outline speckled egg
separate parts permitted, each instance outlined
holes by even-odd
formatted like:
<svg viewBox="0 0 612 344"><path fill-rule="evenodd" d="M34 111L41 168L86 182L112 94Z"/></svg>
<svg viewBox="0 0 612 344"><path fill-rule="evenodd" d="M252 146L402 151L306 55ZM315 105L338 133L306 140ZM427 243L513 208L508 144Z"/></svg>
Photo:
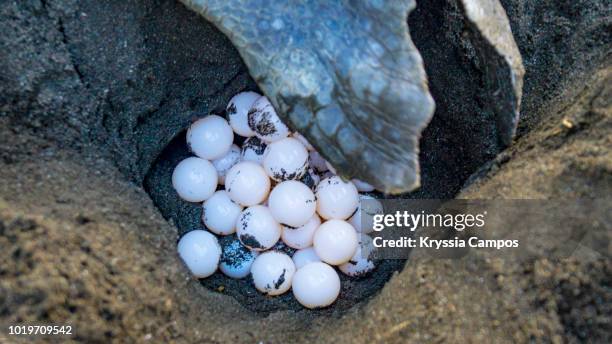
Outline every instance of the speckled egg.
<svg viewBox="0 0 612 344"><path fill-rule="evenodd" d="M250 137L255 135L255 132L249 127L248 120L248 113L254 103L261 95L255 92L248 91L246 92L242 92L234 96L229 102L226 108L230 124L235 133L244 137Z"/></svg>
<svg viewBox="0 0 612 344"><path fill-rule="evenodd" d="M327 166L326 161L317 151L310 151L309 154L309 166L310 166L315 169L316 172L321 174L329 170Z"/></svg>
<svg viewBox="0 0 612 344"><path fill-rule="evenodd" d="M261 254L256 258L251 268L251 272L256 289L265 294L273 296L283 294L291 288L292 280L296 270L295 266L292 260L287 254L277 251L269 251Z"/></svg>
<svg viewBox="0 0 612 344"><path fill-rule="evenodd" d="M280 238L282 227L274 218L268 207L261 205L256 205L247 208L240 214L236 226L237 235L242 244L253 250L260 251L267 250L274 246Z"/></svg>
<svg viewBox="0 0 612 344"><path fill-rule="evenodd" d="M325 219L348 219L357 209L359 202L359 195L357 190L353 183L349 182L345 182L339 177L335 176L329 178L323 179L318 185L316 189L317 207L317 211L320 216Z"/></svg>
<svg viewBox="0 0 612 344"><path fill-rule="evenodd" d="M374 216L377 214L384 214L384 209L382 203L373 197L368 195L359 195L360 202L356 212L351 217L348 222L359 232L367 234L373 232L374 220Z"/></svg>
<svg viewBox="0 0 612 344"><path fill-rule="evenodd" d="M230 198L235 202L244 206L249 206L261 203L266 199L270 191L271 183L269 178L262 166L256 163L248 161L244 161L236 164L227 172L225 183L225 188Z"/></svg>
<svg viewBox="0 0 612 344"><path fill-rule="evenodd" d="M267 97L262 96L253 104L248 114L248 122L249 126L255 133L257 137L267 142L273 142L279 140L288 136L290 132L288 128L281 120L278 116L274 108Z"/></svg>
<svg viewBox="0 0 612 344"><path fill-rule="evenodd" d="M293 248L297 249L301 249L306 248L312 245L315 231L316 231L322 222L317 214L313 214L306 224L302 226L295 228L285 226L282 231L281 238L284 243Z"/></svg>
<svg viewBox="0 0 612 344"><path fill-rule="evenodd" d="M371 239L368 235L363 234L358 237L360 237L360 241L356 251L352 258L346 263L339 265L338 267L340 271L349 276L356 277L361 277L374 270L375 268L375 263L371 256L375 248Z"/></svg>
<svg viewBox="0 0 612 344"><path fill-rule="evenodd" d="M283 241L279 240L270 250L273 250L282 252L290 256L294 256L293 255L297 250L285 244Z"/></svg>
<svg viewBox="0 0 612 344"><path fill-rule="evenodd" d="M298 180L307 172L308 166L308 152L304 146L297 140L293 138L285 138L269 144L264 153L263 166L270 177L274 180L279 182L289 180Z"/></svg>
<svg viewBox="0 0 612 344"><path fill-rule="evenodd" d="M231 200L226 190L220 190L215 192L212 196L203 203L202 221L208 229L208 230L218 235L228 235L234 233L236 229L236 222L243 208L239 205Z"/></svg>
<svg viewBox="0 0 612 344"><path fill-rule="evenodd" d="M244 141L241 150L241 161L250 161L255 162L259 164L263 164L264 153L267 147L266 143L255 136L253 136Z"/></svg>
<svg viewBox="0 0 612 344"><path fill-rule="evenodd" d="M219 268L223 273L229 277L237 279L243 278L249 275L252 265L259 253L259 252L250 250L246 247L242 245L240 241L234 236L223 237L220 243L222 250L222 254L220 259Z"/></svg>
<svg viewBox="0 0 612 344"><path fill-rule="evenodd" d="M307 186L312 190L314 191L319 183L321 179L320 176L311 168L309 168L299 181L303 183Z"/></svg>
<svg viewBox="0 0 612 344"><path fill-rule="evenodd" d="M212 161L213 165L217 171L218 177L218 185L224 185L226 175L230 168L239 162L241 158L241 150L237 145L233 144L228 152L222 157Z"/></svg>

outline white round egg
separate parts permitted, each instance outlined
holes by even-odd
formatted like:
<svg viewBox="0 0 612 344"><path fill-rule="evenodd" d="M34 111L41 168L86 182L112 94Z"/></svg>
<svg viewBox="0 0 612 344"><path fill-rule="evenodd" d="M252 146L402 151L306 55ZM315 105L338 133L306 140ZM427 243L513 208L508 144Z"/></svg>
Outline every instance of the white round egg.
<svg viewBox="0 0 612 344"><path fill-rule="evenodd" d="M226 237L221 240L220 244L222 248L222 254L220 259L219 268L223 273L229 277L237 279L243 278L249 275L252 265L259 253L260 252L253 251L242 245L238 239L232 236L233 237Z"/></svg>
<svg viewBox="0 0 612 344"><path fill-rule="evenodd" d="M352 179L353 184L354 184L359 192L371 192L375 190L375 188L371 185L365 182L358 179Z"/></svg>
<svg viewBox="0 0 612 344"><path fill-rule="evenodd" d="M339 220L329 220L320 225L314 235L313 242L313 246L317 254L323 262L333 265L339 265L348 262L356 252L358 244L358 236L356 231L350 224L345 221Z"/></svg>
<svg viewBox="0 0 612 344"><path fill-rule="evenodd" d="M308 142L306 138L297 132L295 132L291 134L291 138L292 137L298 140L306 147L308 151L313 151L314 149L314 147Z"/></svg>
<svg viewBox="0 0 612 344"><path fill-rule="evenodd" d="M320 262L321 260L316 253L313 247L307 247L299 250L294 253L292 258L296 267L298 270L307 264L314 262Z"/></svg>
<svg viewBox="0 0 612 344"><path fill-rule="evenodd" d="M341 285L339 276L335 270L330 266L322 262L314 262L306 265L297 271L293 277L292 286L292 290L295 297L299 303L308 308L321 308L331 305L337 298L340 292Z"/></svg>
<svg viewBox="0 0 612 344"><path fill-rule="evenodd" d="M261 203L267 198L271 185L270 180L262 166L256 163L248 161L236 163L227 173L225 181L225 188L232 200L237 203L244 206L249 206Z"/></svg>
<svg viewBox="0 0 612 344"><path fill-rule="evenodd" d="M203 230L193 230L184 235L179 241L177 249L180 256L194 276L198 278L204 278L213 274L217 269L221 254L221 248L215 236L208 232Z"/></svg>
<svg viewBox="0 0 612 344"><path fill-rule="evenodd" d="M264 153L267 147L266 143L255 136L253 136L244 141L241 150L241 161L250 161L255 162L259 164L263 164Z"/></svg>
<svg viewBox="0 0 612 344"><path fill-rule="evenodd" d="M301 182L291 180L279 183L271 190L268 200L268 205L274 217L280 223L292 227L299 227L307 223L313 216L316 210L316 202L314 194L310 188Z"/></svg>
<svg viewBox="0 0 612 344"><path fill-rule="evenodd" d="M212 161L213 165L217 171L218 175L218 185L224 185L225 177L230 168L240 161L241 157L241 150L237 145L233 144L228 152L222 157Z"/></svg>
<svg viewBox="0 0 612 344"><path fill-rule="evenodd" d="M187 132L187 143L190 149L194 154L203 159L212 160L220 158L228 152L233 142L233 133L232 129L226 120L217 115L209 115L194 122L189 128Z"/></svg>
<svg viewBox="0 0 612 344"><path fill-rule="evenodd" d="M236 224L238 217L242 211L242 207L231 200L226 190L220 190L215 192L212 196L203 203L203 207L202 220L206 227L212 232L218 235L228 235L234 233L236 229Z"/></svg>
<svg viewBox="0 0 612 344"><path fill-rule="evenodd" d="M274 108L267 97L263 96L258 99L255 102L252 106L248 114L248 123L250 127L261 140L268 142L273 142L279 140L288 136L290 132L288 128L281 120L278 116Z"/></svg>
<svg viewBox="0 0 612 344"><path fill-rule="evenodd" d="M382 203L378 200L371 196L367 195L359 195L360 202L356 212L349 220L349 223L355 228L357 232L365 233L365 234L373 232L374 224L374 216L378 214L384 214L384 209Z"/></svg>
<svg viewBox="0 0 612 344"><path fill-rule="evenodd" d="M318 185L316 189L317 207L317 211L320 216L325 219L348 219L357 209L359 202L359 194L354 184L350 182L345 182L338 176L323 179Z"/></svg>
<svg viewBox="0 0 612 344"><path fill-rule="evenodd" d="M292 280L296 270L295 266L292 260L287 254L277 251L270 251L261 254L256 258L251 268L251 272L255 286L260 292L273 296L283 294L291 288Z"/></svg>
<svg viewBox="0 0 612 344"><path fill-rule="evenodd" d="M236 225L236 229L237 235L242 244L253 250L260 251L267 250L273 247L280 238L282 227L274 218L268 207L260 205L255 205L244 210L239 216Z"/></svg>
<svg viewBox="0 0 612 344"><path fill-rule="evenodd" d="M226 108L230 124L235 133L244 137L250 137L255 135L255 132L249 127L248 120L248 113L254 103L261 95L255 92L248 91L239 93L231 98Z"/></svg>
<svg viewBox="0 0 612 344"><path fill-rule="evenodd" d="M360 241L356 251L352 258L346 263L339 265L338 267L340 271L349 276L356 277L360 277L375 269L374 261L370 257L375 248L373 244L372 239L363 233L360 237Z"/></svg>
<svg viewBox="0 0 612 344"><path fill-rule="evenodd" d="M218 179L216 168L207 160L195 157L190 157L181 161L175 168L172 175L172 185L180 197L185 200L191 202L201 202L209 198L216 191Z"/></svg>
<svg viewBox="0 0 612 344"><path fill-rule="evenodd" d="M313 151L309 152L309 165L313 168L314 168L316 172L321 173L323 173L329 170L327 166L326 161L317 151Z"/></svg>
<svg viewBox="0 0 612 344"><path fill-rule="evenodd" d="M297 140L293 138L285 138L269 144L264 153L263 166L270 177L276 181L298 180L307 172L308 166L308 152L304 146Z"/></svg>
<svg viewBox="0 0 612 344"><path fill-rule="evenodd" d="M288 227L283 227L281 237L283 242L289 246L296 249L302 249L307 247L312 246L314 234L322 222L317 214L313 214L306 224L302 226L296 228Z"/></svg>

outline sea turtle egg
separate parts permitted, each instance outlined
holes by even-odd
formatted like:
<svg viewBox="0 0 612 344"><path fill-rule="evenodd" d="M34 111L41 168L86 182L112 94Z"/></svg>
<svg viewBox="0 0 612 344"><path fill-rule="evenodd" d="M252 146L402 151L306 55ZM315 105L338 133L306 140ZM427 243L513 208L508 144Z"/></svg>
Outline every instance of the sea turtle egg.
<svg viewBox="0 0 612 344"><path fill-rule="evenodd" d="M281 237L283 242L289 246L296 249L302 249L307 247L312 246L314 234L322 222L317 214L313 214L307 223L297 228L287 227L283 227Z"/></svg>
<svg viewBox="0 0 612 344"><path fill-rule="evenodd" d="M284 253L290 256L292 256L297 250L287 245L283 242L282 241L278 241L271 249L272 250L279 251Z"/></svg>
<svg viewBox="0 0 612 344"><path fill-rule="evenodd" d="M329 170L327 166L326 161L317 151L312 151L310 152L309 153L309 165L313 168L319 173L321 173L325 172Z"/></svg>
<svg viewBox="0 0 612 344"><path fill-rule="evenodd" d="M199 157L204 159L211 160L217 159L223 156L229 151L233 141L233 132L227 121L218 115L209 115L194 122L189 128L187 132L187 143L193 153Z"/></svg>
<svg viewBox="0 0 612 344"><path fill-rule="evenodd" d="M301 182L291 180L279 183L273 188L268 199L268 205L274 217L279 223L293 227L299 227L307 223L313 216L316 210L316 203L314 194L311 189Z"/></svg>
<svg viewBox="0 0 612 344"><path fill-rule="evenodd" d="M217 182L221 185L225 184L224 183L227 172L230 168L240 161L241 155L241 150L237 145L233 144L228 152L222 157L212 161L213 166L215 167L218 173L219 181Z"/></svg>
<svg viewBox="0 0 612 344"><path fill-rule="evenodd" d="M259 164L263 164L264 153L266 149L267 145L266 143L255 136L253 136L244 141L241 151L241 159L244 161L251 161L255 162Z"/></svg>
<svg viewBox="0 0 612 344"><path fill-rule="evenodd" d="M358 179L352 179L352 181L355 185L358 191L361 192L370 192L375 190L374 186L371 185L365 182Z"/></svg>
<svg viewBox="0 0 612 344"><path fill-rule="evenodd" d="M336 271L330 266L322 262L313 262L305 266L298 270L293 277L292 286L292 290L295 297L299 303L308 308L318 308L325 307L333 303L337 298L340 292L340 279Z"/></svg>
<svg viewBox="0 0 612 344"><path fill-rule="evenodd" d="M265 171L259 164L252 162L251 161L240 162L233 166L227 173L225 181L225 188L232 200L240 205L247 206L258 204L264 201L268 195L270 188L270 180Z"/></svg>
<svg viewBox="0 0 612 344"><path fill-rule="evenodd" d="M175 168L172 175L172 185L180 197L185 200L191 202L201 202L209 198L216 190L218 179L217 172L213 165L207 160L195 157L190 157L181 161Z"/></svg>
<svg viewBox="0 0 612 344"><path fill-rule="evenodd" d="M242 245L238 239L232 236L228 236L221 239L222 254L220 259L219 270L229 277L237 279L244 278L250 273L252 264L259 254L259 252L249 250L249 249Z"/></svg>
<svg viewBox="0 0 612 344"><path fill-rule="evenodd" d="M373 197L368 195L359 195L359 205L354 215L349 219L349 223L359 232L367 234L373 232L374 222L374 216L377 214L384 214L384 209L382 203Z"/></svg>
<svg viewBox="0 0 612 344"><path fill-rule="evenodd" d="M338 267L343 273L349 276L355 277L359 277L364 275L373 270L375 267L374 261L370 257L371 253L373 252L374 248L372 240L369 236L362 234L360 237L360 242L354 255L348 262L343 264Z"/></svg>
<svg viewBox="0 0 612 344"><path fill-rule="evenodd" d="M269 144L264 153L263 166L270 177L276 181L294 180L298 180L307 172L308 166L308 153L305 147L297 140L293 138L285 138Z"/></svg>
<svg viewBox="0 0 612 344"><path fill-rule="evenodd" d="M323 262L333 265L339 265L348 262L356 252L358 244L358 237L356 231L350 224L345 221L339 220L329 220L320 225L314 235L313 242L313 246L317 254Z"/></svg>
<svg viewBox="0 0 612 344"><path fill-rule="evenodd" d="M253 250L260 251L269 249L274 246L280 237L282 228L280 224L275 220L270 211L266 206L259 205L255 205L244 210L239 216L236 225L236 229L237 235L242 244Z"/></svg>
<svg viewBox="0 0 612 344"><path fill-rule="evenodd" d="M248 113L254 103L261 95L255 92L248 91L246 92L242 92L234 96L229 102L226 109L227 115L228 113L229 122L234 132L243 137L250 137L255 135L255 132L249 127L248 120Z"/></svg>
<svg viewBox="0 0 612 344"><path fill-rule="evenodd" d="M221 255L221 248L216 237L207 231L201 230L193 230L184 235L179 241L177 249L180 256L195 277L200 278L204 278L210 276L216 271Z"/></svg>
<svg viewBox="0 0 612 344"><path fill-rule="evenodd" d="M300 181L310 188L313 192L320 181L320 177L317 173L316 174L312 168L308 168L308 169L304 175L300 179Z"/></svg>
<svg viewBox="0 0 612 344"><path fill-rule="evenodd" d="M219 235L226 235L234 233L236 229L236 222L242 210L242 207L231 200L226 190L220 190L215 192L212 196L203 203L203 207L202 220L206 227L212 232Z"/></svg>
<svg viewBox="0 0 612 344"><path fill-rule="evenodd" d="M300 269L307 264L314 262L319 262L321 261L313 247L309 247L307 248L301 249L295 252L292 258L296 267L296 269Z"/></svg>
<svg viewBox="0 0 612 344"><path fill-rule="evenodd" d="M287 254L277 251L270 251L261 254L256 258L251 268L251 272L255 286L260 292L273 296L285 293L292 286L292 280L296 270L295 266L292 260Z"/></svg>
<svg viewBox="0 0 612 344"><path fill-rule="evenodd" d="M306 147L308 151L313 151L314 149L314 148L306 139L306 138L297 132L295 132L290 136L298 140Z"/></svg>
<svg viewBox="0 0 612 344"><path fill-rule="evenodd" d="M316 189L317 211L322 218L327 219L348 219L356 210L359 203L359 198L358 191L352 182L344 182L339 176L334 176L323 180L319 183Z"/></svg>
<svg viewBox="0 0 612 344"><path fill-rule="evenodd" d="M266 96L262 96L253 104L248 114L248 122L249 126L259 138L267 142L273 142L289 136L289 129L279 118L274 108Z"/></svg>

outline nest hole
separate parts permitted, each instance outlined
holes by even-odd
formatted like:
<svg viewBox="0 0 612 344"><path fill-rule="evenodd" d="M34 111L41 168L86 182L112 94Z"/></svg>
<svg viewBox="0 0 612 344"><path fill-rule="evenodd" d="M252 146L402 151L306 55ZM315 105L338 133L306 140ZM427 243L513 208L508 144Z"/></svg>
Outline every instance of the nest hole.
<svg viewBox="0 0 612 344"><path fill-rule="evenodd" d="M451 14L456 10L442 0L423 4L408 17L411 35L423 58L429 79L430 90L436 102L436 111L432 121L422 135L420 157L422 186L414 192L398 196L404 198L447 199L454 198L468 178L502 149L498 143L494 116L482 103L479 95L482 91L482 73L464 58L463 48L454 41L454 34L460 34L462 27L461 21L456 21ZM178 238L189 231L204 228L201 219L202 209L201 204L188 203L178 197L171 184L171 177L174 167L183 159L191 156L185 140L185 127L177 129L175 121L170 118L168 128L157 128L148 132L151 137L141 138L140 141L168 143L140 159L145 171L143 186L162 215L177 228ZM211 291L233 298L244 307L262 317L277 311L299 311L304 309L294 298L290 291L277 297L265 296L257 291L249 277L239 280L232 279L218 272L208 278L200 280L201 285ZM385 260L378 263L377 268L368 275L358 278L351 278L341 274L342 288L338 300L331 306L324 309L311 311L313 315L326 315L339 316L370 299L383 289L387 281L407 263L403 260ZM201 109L185 113L170 111L180 117L193 119L212 113L220 114L224 105L233 94L227 94L214 101L214 107L204 106L208 109L205 113ZM259 92L249 79L240 91L252 90ZM208 76L224 77L212 70L203 72ZM220 40L218 45L230 44L227 40ZM167 132L175 132L168 141ZM157 127L165 122L157 121ZM247 70L243 64L239 69ZM215 69L214 65L205 68Z"/></svg>
<svg viewBox="0 0 612 344"><path fill-rule="evenodd" d="M154 163L145 178L144 185L145 189L163 216L176 226L179 238L187 232L197 229L204 229L201 219L202 213L202 206L198 203L190 203L180 199L172 187L171 176L176 165L182 160L193 155L189 150L186 143L184 130L177 135L163 151ZM257 314L266 315L272 312L286 310L300 311L304 309L295 299L290 291L282 295L273 297L264 295L255 289L250 276L242 279L232 279L217 271L213 276L199 280L202 285L213 292L221 293L237 300L241 305ZM368 299L382 289L393 273L402 269L404 260L385 260L379 262L376 269L367 275L357 278L348 277L339 272L342 288L338 300L331 306L324 309L314 311L323 314L342 314L360 302ZM218 189L224 188L221 184Z"/></svg>

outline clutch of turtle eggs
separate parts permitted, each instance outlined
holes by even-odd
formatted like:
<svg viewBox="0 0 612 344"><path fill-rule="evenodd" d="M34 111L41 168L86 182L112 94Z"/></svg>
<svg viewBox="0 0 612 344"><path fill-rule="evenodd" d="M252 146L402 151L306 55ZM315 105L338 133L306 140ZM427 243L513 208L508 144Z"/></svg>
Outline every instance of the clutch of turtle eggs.
<svg viewBox="0 0 612 344"><path fill-rule="evenodd" d="M358 193L373 191L373 187L359 180L345 181L336 175L333 169L300 133L292 133L280 119L268 99L254 92L242 92L232 98L227 107L227 120L217 115L209 115L194 122L187 131L186 140L190 149L196 156L184 159L175 168L172 175L173 187L182 199L189 202L203 202L202 221L205 229L189 231L178 241L178 254L196 278L206 278L219 270L231 278L240 279L250 275L257 290L271 296L280 295L291 289L298 302L307 308L321 308L332 304L340 294L341 282L336 269L349 276L361 277L374 269L374 261L369 258L372 248L371 239L366 235L370 230L361 228L360 199L374 199L370 196ZM234 143L235 135L246 138L240 146Z"/></svg>

